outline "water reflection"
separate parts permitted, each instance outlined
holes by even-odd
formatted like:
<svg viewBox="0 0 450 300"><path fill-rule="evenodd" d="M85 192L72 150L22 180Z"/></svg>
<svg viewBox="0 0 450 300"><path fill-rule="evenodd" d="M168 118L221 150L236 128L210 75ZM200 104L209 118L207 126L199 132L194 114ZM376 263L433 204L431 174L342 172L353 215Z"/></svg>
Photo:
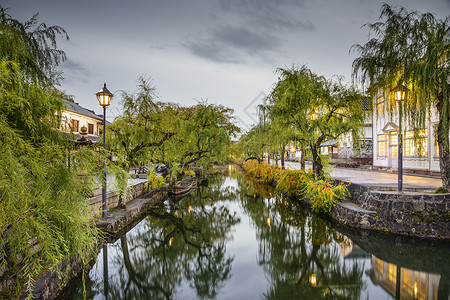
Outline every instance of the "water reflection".
<svg viewBox="0 0 450 300"><path fill-rule="evenodd" d="M231 168L229 177L211 177L187 198L168 201L153 211L140 223L127 233L103 248L94 267L85 278L87 299L245 299L251 298L278 299L449 299L450 247L443 245L430 245L404 241L400 242L386 237L363 233L333 226L325 219L313 215L294 202L275 195L272 187L249 181ZM66 294L61 299L82 299L83 286L80 279Z"/></svg>
<svg viewBox="0 0 450 300"><path fill-rule="evenodd" d="M343 265L338 244L333 242L335 233L329 223L322 219L313 217L302 208L291 201L278 197L267 199L252 195L251 191L257 184L240 184L240 197L243 208L254 222L258 243L258 253L257 262L265 271L267 279L270 284L268 289L264 294L264 299L291 299L295 298L308 299L358 299L364 286L362 279L363 265L357 262L347 266ZM268 212L270 215L270 226L267 226L266 217ZM274 194L266 191L270 195Z"/></svg>

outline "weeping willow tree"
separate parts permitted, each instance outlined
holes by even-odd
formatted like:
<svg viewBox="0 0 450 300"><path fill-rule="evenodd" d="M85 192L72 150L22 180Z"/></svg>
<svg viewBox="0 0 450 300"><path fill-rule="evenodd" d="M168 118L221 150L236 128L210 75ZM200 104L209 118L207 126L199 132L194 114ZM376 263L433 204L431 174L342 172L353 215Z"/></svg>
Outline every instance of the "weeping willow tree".
<svg viewBox="0 0 450 300"><path fill-rule="evenodd" d="M59 130L64 95L56 88L61 77L56 66L66 58L64 52L58 49L56 41L58 37L69 38L63 28L56 26L47 27L44 23L37 24L37 14L24 24L12 18L0 5L0 210L0 263L2 286L9 282L15 282L15 287L9 286L9 291L1 290L0 297L12 298L15 293L21 292L26 288L30 292L34 282L46 269L59 263L66 258L77 255L87 263L89 255L94 249L97 242L98 232L92 224L92 214L85 200L87 195L91 190L96 172L102 161L94 151L71 151L71 146Z"/></svg>
<svg viewBox="0 0 450 300"><path fill-rule="evenodd" d="M270 100L271 110L271 117L275 123L283 123L287 131L293 131L295 138L304 148L309 147L313 161L313 168L316 176L320 178L324 176L324 162L319 150L323 143L332 139L336 139L349 132L354 136L354 141L359 136L365 115L361 104L364 97L354 87L345 85L341 79L335 81L326 79L312 72L307 66L303 66L286 69L278 69L280 77L271 94Z"/></svg>
<svg viewBox="0 0 450 300"><path fill-rule="evenodd" d="M369 41L363 45L357 44L350 49L356 51L360 56L353 61L353 76L355 80L368 85L372 91L383 89L388 91L399 84L407 87L406 100L402 103L409 125L416 131L424 128L426 121L432 113L437 111L439 122L437 129L437 138L439 150L440 166L443 188L450 189L450 153L449 144L450 110L449 96L450 68L450 17L443 20L438 19L430 13L410 12L401 7L394 7L384 4L381 9L380 21L372 24L366 24L370 31ZM392 95L389 100L393 102Z"/></svg>

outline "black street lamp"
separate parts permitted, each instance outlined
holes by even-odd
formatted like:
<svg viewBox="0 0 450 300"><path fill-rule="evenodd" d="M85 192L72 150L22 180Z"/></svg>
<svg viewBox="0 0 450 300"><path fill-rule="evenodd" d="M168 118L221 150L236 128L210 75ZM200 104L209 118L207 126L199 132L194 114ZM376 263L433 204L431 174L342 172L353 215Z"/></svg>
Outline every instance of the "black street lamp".
<svg viewBox="0 0 450 300"><path fill-rule="evenodd" d="M103 88L98 92L96 94L99 103L103 108L103 152L104 156L103 167L103 174L102 197L102 218L105 219L107 218L107 212L106 214L107 209L106 188L106 157L105 150L106 128L106 107L110 105L110 102L114 95L108 90L105 83Z"/></svg>
<svg viewBox="0 0 450 300"><path fill-rule="evenodd" d="M402 192L403 182L402 183L403 171L403 145L402 122L402 110L403 102L405 99L405 92L408 89L399 83L392 91L393 91L395 100L398 102L399 108L399 122L398 145L398 192Z"/></svg>
<svg viewBox="0 0 450 300"><path fill-rule="evenodd" d="M310 120L314 122L318 119L319 115L319 114L313 109L310 114ZM315 167L314 155L313 154L312 161L312 168L314 173L315 173L315 169L316 165ZM312 146L311 149L312 151L316 151L312 149ZM313 126L312 124L311 126Z"/></svg>

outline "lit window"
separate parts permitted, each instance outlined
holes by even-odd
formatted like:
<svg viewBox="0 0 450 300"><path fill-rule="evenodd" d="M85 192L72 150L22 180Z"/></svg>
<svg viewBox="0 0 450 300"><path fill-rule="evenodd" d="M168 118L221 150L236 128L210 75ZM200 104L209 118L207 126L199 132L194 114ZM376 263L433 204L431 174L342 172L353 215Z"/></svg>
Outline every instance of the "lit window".
<svg viewBox="0 0 450 300"><path fill-rule="evenodd" d="M375 265L376 270L380 273L378 274L383 274L383 268L384 264L383 261L377 258L376 259L376 267Z"/></svg>
<svg viewBox="0 0 450 300"><path fill-rule="evenodd" d="M384 97L381 97L377 99L376 107L377 111L377 116L379 116L384 115L385 105Z"/></svg>
<svg viewBox="0 0 450 300"><path fill-rule="evenodd" d="M397 266L390 263L388 265L388 278L392 283L396 284L397 270Z"/></svg>
<svg viewBox="0 0 450 300"><path fill-rule="evenodd" d="M378 156L386 156L386 152L387 136L386 134L379 134L377 137L377 144L378 152Z"/></svg>
<svg viewBox="0 0 450 300"><path fill-rule="evenodd" d="M389 144L390 150L390 154L391 158L397 158L398 156L398 132L396 131L391 131L389 134L390 143Z"/></svg>
<svg viewBox="0 0 450 300"><path fill-rule="evenodd" d="M427 129L423 129L416 132L416 135L413 130L405 132L404 146L404 150L405 156L420 157L428 155L427 148L428 141L427 134Z"/></svg>

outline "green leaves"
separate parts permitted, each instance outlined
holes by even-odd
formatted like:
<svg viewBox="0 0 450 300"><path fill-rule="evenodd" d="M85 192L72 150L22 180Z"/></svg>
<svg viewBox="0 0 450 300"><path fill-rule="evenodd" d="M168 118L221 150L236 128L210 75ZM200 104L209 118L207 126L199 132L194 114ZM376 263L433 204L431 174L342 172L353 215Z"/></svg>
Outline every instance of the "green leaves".
<svg viewBox="0 0 450 300"><path fill-rule="evenodd" d="M90 254L95 251L100 234L92 223L93 219L92 212L86 198L91 192L98 173L97 163L100 159L98 154L88 149L74 151L59 130L60 113L63 108L63 93L56 89L59 77L56 67L65 57L64 52L56 48L56 37L60 35L67 38L65 31L57 26L48 27L44 24L37 25L37 14L24 24L12 18L0 7L0 152L2 156L0 160L0 263L4 280L8 282L15 278L16 292L23 291L23 284L29 291L34 282L43 271L58 264L65 258L77 256L85 262L89 261Z"/></svg>
<svg viewBox="0 0 450 300"><path fill-rule="evenodd" d="M123 103L125 112L123 116L116 119L110 127L108 139L110 150L116 153L122 163L131 166L155 164L165 164L173 176L170 178L175 182L182 173L193 165L200 166L206 170L214 163L223 163L228 161L231 144L231 136L238 132L239 128L233 124L233 110L222 106L209 104L205 101L200 101L194 106L185 107L174 103L160 102L153 102L155 98L155 90L148 79L140 76L139 80L138 91L133 94L124 93L124 99Z"/></svg>
<svg viewBox="0 0 450 300"><path fill-rule="evenodd" d="M355 87L344 84L342 77L335 80L329 80L314 73L304 65L287 69L277 69L280 77L271 94L269 107L270 117L270 129L276 132L284 131L285 144L292 141L310 149L315 167L315 172L318 177L324 177L323 166L324 162L319 153L321 145L326 141L335 140L347 133L352 133L355 137L359 135L364 121L365 113L362 105L365 98Z"/></svg>
<svg viewBox="0 0 450 300"><path fill-rule="evenodd" d="M405 85L408 89L405 100L402 104L408 125L411 129L420 130L427 127L430 116L435 109L439 117L438 134L437 138L439 146L441 176L444 187L450 187L450 152L449 143L450 111L449 96L450 86L448 80L450 76L450 17L443 20L436 19L432 14L415 11L409 13L404 7L392 7L387 4L383 4L379 22L365 25L370 29L370 39L365 45L353 45L351 49L355 51L360 55L353 61L353 78L370 88L372 94L382 93L386 94L397 84ZM389 108L393 111L396 105L391 92L389 98L390 103Z"/></svg>

